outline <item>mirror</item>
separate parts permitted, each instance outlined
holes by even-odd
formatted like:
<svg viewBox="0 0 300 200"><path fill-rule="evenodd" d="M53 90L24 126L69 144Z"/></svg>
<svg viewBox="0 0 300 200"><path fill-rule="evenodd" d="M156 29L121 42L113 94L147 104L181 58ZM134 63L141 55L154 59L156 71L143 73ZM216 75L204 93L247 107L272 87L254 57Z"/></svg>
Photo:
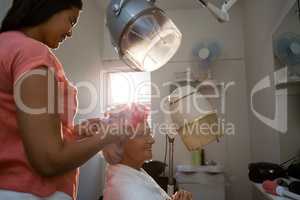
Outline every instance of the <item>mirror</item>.
<svg viewBox="0 0 300 200"><path fill-rule="evenodd" d="M298 154L300 149L299 150L300 133L299 135L300 125L299 123L300 119L299 111L300 107L299 101L300 103L300 34L299 1L294 1L286 10L285 15L281 17L281 19L272 36L273 41L274 71L277 75L275 81L277 92L276 97L280 98L286 94L280 92L287 91L286 105L287 105L286 109L287 117L287 132L284 134L279 134L280 157L283 162Z"/></svg>
<svg viewBox="0 0 300 200"><path fill-rule="evenodd" d="M299 14L300 10L299 5L299 1L297 1L292 7L289 11L273 34L273 44L274 66L274 71L279 71L277 70L287 68L287 73L285 73L287 76L287 81L285 76L282 74L278 83L286 82L291 83L300 82L300 18Z"/></svg>

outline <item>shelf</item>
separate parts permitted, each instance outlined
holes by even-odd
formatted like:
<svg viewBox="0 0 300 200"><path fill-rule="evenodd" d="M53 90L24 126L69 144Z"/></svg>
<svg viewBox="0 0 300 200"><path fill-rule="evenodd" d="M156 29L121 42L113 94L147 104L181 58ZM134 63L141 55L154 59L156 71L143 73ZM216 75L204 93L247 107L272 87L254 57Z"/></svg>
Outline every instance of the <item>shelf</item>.
<svg viewBox="0 0 300 200"><path fill-rule="evenodd" d="M291 87L300 87L300 81L289 81L291 82L280 83L276 85L276 89L283 89Z"/></svg>
<svg viewBox="0 0 300 200"><path fill-rule="evenodd" d="M253 185L257 192L258 191L262 196L261 200L262 199L267 200L290 200L289 198L276 196L269 194L265 192L262 186L262 184L254 183L252 182Z"/></svg>
<svg viewBox="0 0 300 200"><path fill-rule="evenodd" d="M298 95L300 95L300 81L289 81L291 82L280 83L276 85L276 89L279 90L285 89L289 90L287 92L289 96Z"/></svg>

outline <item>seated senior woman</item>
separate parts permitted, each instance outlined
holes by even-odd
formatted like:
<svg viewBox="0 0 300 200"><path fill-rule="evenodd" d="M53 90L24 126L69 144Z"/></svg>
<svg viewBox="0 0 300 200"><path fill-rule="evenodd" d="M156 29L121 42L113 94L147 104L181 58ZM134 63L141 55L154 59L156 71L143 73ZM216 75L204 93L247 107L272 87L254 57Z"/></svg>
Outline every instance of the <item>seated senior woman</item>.
<svg viewBox="0 0 300 200"><path fill-rule="evenodd" d="M106 171L106 177L104 193L104 200L192 200L191 193L184 191L177 192L172 198L142 169L143 162L152 159L152 144L155 142L148 124L146 120L148 116L149 111L145 106L137 104L133 104L129 105L124 105L119 107L108 113L108 119L112 118L115 120L125 122L131 138L122 143L118 143L112 144L103 149L103 154L106 160L109 164Z"/></svg>

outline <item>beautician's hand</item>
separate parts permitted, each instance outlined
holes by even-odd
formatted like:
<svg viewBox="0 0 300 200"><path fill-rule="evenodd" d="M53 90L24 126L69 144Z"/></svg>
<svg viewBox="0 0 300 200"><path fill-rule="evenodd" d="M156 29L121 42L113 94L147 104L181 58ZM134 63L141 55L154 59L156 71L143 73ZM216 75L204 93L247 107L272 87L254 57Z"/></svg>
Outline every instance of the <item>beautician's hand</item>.
<svg viewBox="0 0 300 200"><path fill-rule="evenodd" d="M184 191L181 191L177 192L173 195L172 200L192 200L192 194L190 192Z"/></svg>
<svg viewBox="0 0 300 200"><path fill-rule="evenodd" d="M131 136L131 132L125 122L118 120L112 119L114 120L108 120L104 118L93 118L95 119L90 119L83 122L75 127L75 131L79 137L79 139L82 139L87 137L91 137L96 135L100 136L101 140L106 143L112 143L121 141L125 140Z"/></svg>
<svg viewBox="0 0 300 200"><path fill-rule="evenodd" d="M117 143L121 142L122 143L132 136L132 131L130 127L127 123L118 119L110 119L110 121L103 121L102 130L100 131L103 135L102 134L102 139L108 143L113 143L117 142Z"/></svg>
<svg viewBox="0 0 300 200"><path fill-rule="evenodd" d="M98 134L99 130L99 128L103 122L102 122L100 118L93 118L84 121L79 124L75 125L74 129L75 133L78 138L78 139L82 139L88 137L94 136L94 135Z"/></svg>

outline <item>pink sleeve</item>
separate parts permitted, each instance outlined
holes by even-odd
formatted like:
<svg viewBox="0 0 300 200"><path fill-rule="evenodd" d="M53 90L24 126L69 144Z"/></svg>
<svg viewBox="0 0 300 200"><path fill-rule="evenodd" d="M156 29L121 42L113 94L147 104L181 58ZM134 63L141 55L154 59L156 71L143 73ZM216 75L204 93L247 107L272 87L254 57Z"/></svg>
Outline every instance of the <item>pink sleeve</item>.
<svg viewBox="0 0 300 200"><path fill-rule="evenodd" d="M44 67L51 67L55 69L55 63L51 57L51 53L49 49L41 44L37 43L29 43L31 44L26 44L21 48L20 48L12 66L12 71L13 81L14 85L18 79L27 72L35 68L43 66Z"/></svg>

